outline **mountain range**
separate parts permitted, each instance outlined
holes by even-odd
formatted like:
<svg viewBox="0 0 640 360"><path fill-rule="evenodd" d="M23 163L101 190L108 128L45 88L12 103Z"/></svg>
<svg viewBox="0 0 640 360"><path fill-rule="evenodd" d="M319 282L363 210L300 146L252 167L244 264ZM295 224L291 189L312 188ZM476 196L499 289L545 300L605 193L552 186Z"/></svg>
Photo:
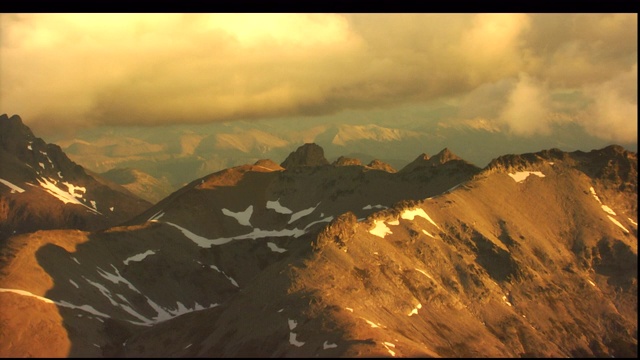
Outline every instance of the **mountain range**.
<svg viewBox="0 0 640 360"><path fill-rule="evenodd" d="M517 137L478 121L457 122L453 121L434 123L427 114L417 119L413 117L384 119L366 118L354 114L339 121L304 119L271 119L267 121L239 121L201 125L183 125L144 127L100 127L83 130L79 129L73 134L53 136L49 140L59 145L72 160L94 172L108 176L105 172L115 169L120 172L130 168L145 175L133 183L121 184L147 200L163 198L195 179L223 169L252 163L265 158L281 160L300 144L315 143L322 147L329 162L333 163L341 156L358 159L365 164L377 159L399 170L414 159L419 152L434 154L445 148L451 149L467 161L482 168L495 158L506 153L525 153L547 148L561 148L567 151L601 148L610 144L605 141L589 135L572 123L561 124L552 136ZM636 151L637 144L621 144L631 151ZM137 189L154 189L155 193L137 192ZM164 185L157 187L156 182L171 184L168 191Z"/></svg>
<svg viewBox="0 0 640 360"><path fill-rule="evenodd" d="M587 152L566 152L553 148L536 152L498 156L481 169L445 148L433 156L423 153L401 168L379 159L364 160L347 153L330 163L322 147L310 141L288 154L280 164L266 157L195 178L153 205L144 206L116 224L92 229L62 225L54 230L41 229L9 236L0 246L0 357L633 357L637 357L637 155L616 144ZM14 199L26 194L15 188L31 188L65 168L53 159L51 172L31 173L29 158L1 154L5 197ZM75 209L104 211L103 200L90 197L89 180L72 184L87 187ZM23 130L6 137L27 149L29 132ZM31 181L11 175L20 171L31 174ZM18 124L14 118L0 118L2 123ZM115 195L107 206L121 207Z"/></svg>

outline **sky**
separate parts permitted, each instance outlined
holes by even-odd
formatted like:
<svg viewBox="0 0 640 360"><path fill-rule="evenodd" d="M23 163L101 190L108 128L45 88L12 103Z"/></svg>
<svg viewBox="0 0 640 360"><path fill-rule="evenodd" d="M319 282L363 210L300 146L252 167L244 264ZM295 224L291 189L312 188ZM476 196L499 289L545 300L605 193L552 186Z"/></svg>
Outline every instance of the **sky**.
<svg viewBox="0 0 640 360"><path fill-rule="evenodd" d="M613 143L637 144L637 14L506 13L346 14L323 13L253 14L164 13L150 14L87 14L31 13L27 14L0 14L0 113L18 114L37 135L45 137L57 132L101 126L155 126L238 121L268 121L275 118L303 121L313 118L328 118L351 112L375 119L375 115L400 116L409 108L427 108L444 103L455 110L442 114L434 113L418 121L465 126L503 132L522 138L552 135L558 126L575 123L588 134Z"/></svg>

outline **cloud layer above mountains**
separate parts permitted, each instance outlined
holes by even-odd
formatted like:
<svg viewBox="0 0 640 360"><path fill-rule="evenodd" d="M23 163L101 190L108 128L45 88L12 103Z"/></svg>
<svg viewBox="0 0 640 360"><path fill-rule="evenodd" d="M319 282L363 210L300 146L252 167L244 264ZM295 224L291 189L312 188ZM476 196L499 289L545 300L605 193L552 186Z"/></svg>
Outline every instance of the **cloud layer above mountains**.
<svg viewBox="0 0 640 360"><path fill-rule="evenodd" d="M556 123L577 122L589 133L614 142L637 142L637 14L199 14L0 14L0 113L17 114L37 130L100 125L153 125L291 117L330 115L346 110L392 109L403 105L445 101L458 107L457 113L436 121L471 123L520 136L549 135Z"/></svg>

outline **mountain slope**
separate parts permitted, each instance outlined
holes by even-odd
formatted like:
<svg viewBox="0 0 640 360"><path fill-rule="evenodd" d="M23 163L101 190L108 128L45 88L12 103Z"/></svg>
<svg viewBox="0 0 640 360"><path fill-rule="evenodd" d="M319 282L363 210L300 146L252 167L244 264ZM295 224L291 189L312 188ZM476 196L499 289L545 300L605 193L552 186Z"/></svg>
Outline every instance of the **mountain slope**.
<svg viewBox="0 0 640 360"><path fill-rule="evenodd" d="M7 310L0 315L8 330L0 334L2 356L47 355L43 344L32 345L19 335L31 330L64 356L188 357L379 357L621 357L637 355L637 215L632 211L638 195L631 186L637 179L637 155L613 147L586 153L565 153L553 150L498 158L487 167L470 172L454 155L439 156L427 166L394 173L359 166L304 166L282 169L270 160L228 169L195 180L124 225L96 232L46 231L11 237L0 255L0 306ZM16 310L26 302L43 309L25 318ZM457 186L456 169L468 177Z"/></svg>
<svg viewBox="0 0 640 360"><path fill-rule="evenodd" d="M71 161L57 145L45 143L42 139L35 137L29 128L23 124L19 116L10 116L0 114L0 203L0 240L14 233L31 232L39 229L72 228L87 230L94 230L114 225L130 218L150 206L150 203L138 198L122 187L107 185L98 177L89 175L82 167Z"/></svg>
<svg viewBox="0 0 640 360"><path fill-rule="evenodd" d="M150 175L137 169L127 168L115 168L101 174L101 176L114 182L122 186L143 199L152 203L155 203L169 195L172 191L171 183L165 178L157 179Z"/></svg>

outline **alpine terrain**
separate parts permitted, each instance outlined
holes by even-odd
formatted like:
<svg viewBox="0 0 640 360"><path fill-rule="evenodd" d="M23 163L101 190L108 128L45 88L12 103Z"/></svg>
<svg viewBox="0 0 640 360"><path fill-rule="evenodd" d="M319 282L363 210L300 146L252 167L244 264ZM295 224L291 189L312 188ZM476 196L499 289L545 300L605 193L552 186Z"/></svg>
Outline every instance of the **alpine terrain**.
<svg viewBox="0 0 640 360"><path fill-rule="evenodd" d="M31 232L42 229L70 228L84 230L97 230L118 224L150 207L151 203L139 198L121 186L97 175L91 175L81 166L70 160L58 145L45 143L41 138L37 138L17 115L9 117L4 113L0 119L0 241L13 234Z"/></svg>
<svg viewBox="0 0 640 360"><path fill-rule="evenodd" d="M319 145L306 142L279 163L268 159L226 169L198 178L146 209L111 227L43 230L10 236L0 249L0 357L637 357L637 154L615 145L587 152L566 152L556 149L498 157L481 169L445 149L432 156L421 154L399 170L380 160L364 162L348 154L330 164ZM5 126L20 127L16 118L2 118L2 202L13 201L4 207L5 231L21 229L13 209L44 203L44 194L67 192L76 202L73 215L99 216L145 204L120 192L100 199L97 185L77 167L66 168L52 146L37 141L6 145ZM5 163L16 169L6 173ZM34 197L17 205L22 197Z"/></svg>

